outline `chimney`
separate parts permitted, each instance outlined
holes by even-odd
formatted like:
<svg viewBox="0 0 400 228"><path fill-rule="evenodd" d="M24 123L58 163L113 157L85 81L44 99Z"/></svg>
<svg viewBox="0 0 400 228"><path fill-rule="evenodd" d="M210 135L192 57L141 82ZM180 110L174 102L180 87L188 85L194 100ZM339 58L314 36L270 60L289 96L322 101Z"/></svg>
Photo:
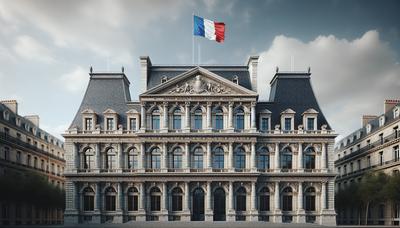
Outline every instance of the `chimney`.
<svg viewBox="0 0 400 228"><path fill-rule="evenodd" d="M259 56L250 56L248 60L247 65L249 71L251 83L251 87L254 92L257 92L257 74L258 64Z"/></svg>
<svg viewBox="0 0 400 228"><path fill-rule="evenodd" d="M147 85L148 83L147 80L148 80L149 68L151 66L151 62L149 56L140 56L140 72L142 79L144 83L144 91L148 90L147 89Z"/></svg>
<svg viewBox="0 0 400 228"><path fill-rule="evenodd" d="M396 106L396 104L400 103L400 99L386 99L384 103L384 113L388 112L391 109L395 106Z"/></svg>
<svg viewBox="0 0 400 228"><path fill-rule="evenodd" d="M24 116L24 118L30 121L37 127L39 127L39 121L40 119L38 115L27 115L29 116Z"/></svg>
<svg viewBox="0 0 400 228"><path fill-rule="evenodd" d="M362 127L365 127L368 123L369 122L374 119L378 117L379 116L373 115L363 115L362 118Z"/></svg>
<svg viewBox="0 0 400 228"><path fill-rule="evenodd" d="M0 101L0 103L4 104L6 106L13 112L16 114L18 114L18 104L16 100L2 100L4 101Z"/></svg>

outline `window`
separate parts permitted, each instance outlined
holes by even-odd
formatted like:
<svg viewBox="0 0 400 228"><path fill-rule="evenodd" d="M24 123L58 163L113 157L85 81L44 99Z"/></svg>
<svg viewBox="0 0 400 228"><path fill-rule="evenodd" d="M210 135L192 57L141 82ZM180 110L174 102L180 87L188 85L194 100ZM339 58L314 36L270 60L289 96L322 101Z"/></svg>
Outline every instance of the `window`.
<svg viewBox="0 0 400 228"><path fill-rule="evenodd" d="M219 147L214 150L213 163L213 168L218 169L223 169L224 167L224 150L220 147Z"/></svg>
<svg viewBox="0 0 400 228"><path fill-rule="evenodd" d="M367 167L371 167L371 157L369 156L367 156Z"/></svg>
<svg viewBox="0 0 400 228"><path fill-rule="evenodd" d="M399 131L397 126L393 128L394 136L396 138L400 137L399 136Z"/></svg>
<svg viewBox="0 0 400 228"><path fill-rule="evenodd" d="M135 147L131 149L130 149L128 153L128 168L131 169L137 169L138 167L138 157L139 157L137 149Z"/></svg>
<svg viewBox="0 0 400 228"><path fill-rule="evenodd" d="M91 118L85 118L85 130L89 131L93 129L93 119Z"/></svg>
<svg viewBox="0 0 400 228"><path fill-rule="evenodd" d="M114 118L107 118L106 121L107 121L106 128L107 131L111 131L114 130Z"/></svg>
<svg viewBox="0 0 400 228"><path fill-rule="evenodd" d="M380 145L381 144L385 143L384 142L383 133L379 134Z"/></svg>
<svg viewBox="0 0 400 228"><path fill-rule="evenodd" d="M194 116L194 129L198 130L202 129L202 110L199 108L195 111Z"/></svg>
<svg viewBox="0 0 400 228"><path fill-rule="evenodd" d="M385 116L381 116L379 119L379 126L383 126L385 123Z"/></svg>
<svg viewBox="0 0 400 228"><path fill-rule="evenodd" d="M168 77L167 76L164 76L163 78L162 76L161 83L164 83L168 81Z"/></svg>
<svg viewBox="0 0 400 228"><path fill-rule="evenodd" d="M316 195L315 188L314 187L310 187L306 189L305 194L305 210L308 212L317 210L316 209L316 205L315 201L316 199Z"/></svg>
<svg viewBox="0 0 400 228"><path fill-rule="evenodd" d="M204 155L202 148L200 147L196 147L194 150L192 166L195 169L202 169L203 167L203 153Z"/></svg>
<svg viewBox="0 0 400 228"><path fill-rule="evenodd" d="M292 118L285 118L284 121L285 126L284 124L284 130L286 131L290 131L292 128L291 124Z"/></svg>
<svg viewBox="0 0 400 228"><path fill-rule="evenodd" d="M161 193L161 191L156 187L155 187L151 189L150 194L150 200L151 208L150 206L151 211L160 211Z"/></svg>
<svg viewBox="0 0 400 228"><path fill-rule="evenodd" d="M31 165L31 155L28 154L27 156L26 165L29 166Z"/></svg>
<svg viewBox="0 0 400 228"><path fill-rule="evenodd" d="M34 157L34 168L38 168L38 161L37 157Z"/></svg>
<svg viewBox="0 0 400 228"><path fill-rule="evenodd" d="M246 189L243 187L241 187L237 190L236 195L236 211L246 211Z"/></svg>
<svg viewBox="0 0 400 228"><path fill-rule="evenodd" d="M260 190L259 195L259 211L269 211L270 209L270 192L268 188L266 187L264 187Z"/></svg>
<svg viewBox="0 0 400 228"><path fill-rule="evenodd" d="M292 211L292 200L293 196L292 189L290 187L286 187L282 192L282 207L282 211Z"/></svg>
<svg viewBox="0 0 400 228"><path fill-rule="evenodd" d="M86 169L90 169L94 168L94 153L92 148L89 148L85 150L84 155L84 167L82 168ZM53 164L52 164L53 166L55 165Z"/></svg>
<svg viewBox="0 0 400 228"><path fill-rule="evenodd" d="M173 116L173 129L181 129L181 110L178 108L177 107L174 111Z"/></svg>
<svg viewBox="0 0 400 228"><path fill-rule="evenodd" d="M393 147L394 159L395 161L399 161L400 157L400 152L398 144L397 146L395 146Z"/></svg>
<svg viewBox="0 0 400 228"><path fill-rule="evenodd" d="M160 169L161 167L161 152L159 148L157 147L153 149L151 153L151 168L154 169Z"/></svg>
<svg viewBox="0 0 400 228"><path fill-rule="evenodd" d="M303 162L304 168L305 169L312 170L310 169L315 169L315 151L313 147L310 147L306 149L303 156L304 156Z"/></svg>
<svg viewBox="0 0 400 228"><path fill-rule="evenodd" d="M178 147L174 149L173 154L173 161L172 166L174 169L178 169L182 168L182 149L179 147Z"/></svg>
<svg viewBox="0 0 400 228"><path fill-rule="evenodd" d="M88 187L84 189L83 194L83 206L84 211L93 211L94 209L94 197L95 193L92 188Z"/></svg>
<svg viewBox="0 0 400 228"><path fill-rule="evenodd" d="M152 115L152 129L155 130L159 130L160 128L160 112L158 108L157 108L153 110Z"/></svg>
<svg viewBox="0 0 400 228"><path fill-rule="evenodd" d="M351 174L354 170L354 166L352 161L350 164L350 172Z"/></svg>
<svg viewBox="0 0 400 228"><path fill-rule="evenodd" d="M270 130L269 123L269 118L263 118L265 117L261 118L261 129L262 131L266 131Z"/></svg>
<svg viewBox="0 0 400 228"><path fill-rule="evenodd" d="M111 148L107 150L106 159L106 167L104 168L111 170L117 168L116 165L116 153L114 149L112 148Z"/></svg>
<svg viewBox="0 0 400 228"><path fill-rule="evenodd" d="M383 151L379 152L380 161L380 165L383 165L384 161L383 155Z"/></svg>
<svg viewBox="0 0 400 228"><path fill-rule="evenodd" d="M137 123L136 125L137 121L136 123L136 118L130 118L129 121L129 127L130 131L136 131L136 129Z"/></svg>
<svg viewBox="0 0 400 228"><path fill-rule="evenodd" d="M361 170L362 166L361 168L361 160L357 160L358 166L358 170Z"/></svg>
<svg viewBox="0 0 400 228"><path fill-rule="evenodd" d="M177 187L172 190L172 211L182 211L182 203L183 193L181 189L182 188Z"/></svg>
<svg viewBox="0 0 400 228"><path fill-rule="evenodd" d="M314 125L315 118L307 118L307 130L315 130Z"/></svg>
<svg viewBox="0 0 400 228"><path fill-rule="evenodd" d="M233 75L232 81L233 83L238 84L238 80L239 82L238 77L236 74L234 77Z"/></svg>
<svg viewBox="0 0 400 228"><path fill-rule="evenodd" d="M223 112L221 108L220 107L216 109L215 110L213 114L214 114L214 129L217 130L222 130L223 128Z"/></svg>
<svg viewBox="0 0 400 228"><path fill-rule="evenodd" d="M238 108L235 113L235 130L243 130L244 128L244 112L242 108Z"/></svg>
<svg viewBox="0 0 400 228"><path fill-rule="evenodd" d="M245 167L246 161L246 157L244 149L241 147L239 148L237 148L235 152L235 168L238 169L244 169Z"/></svg>
<svg viewBox="0 0 400 228"><path fill-rule="evenodd" d="M280 158L281 164L281 168L284 169L292 169L292 153L290 149L291 148L286 147L281 153Z"/></svg>
<svg viewBox="0 0 400 228"><path fill-rule="evenodd" d="M108 211L115 211L116 209L116 192L114 188L112 187L110 187L106 189L105 196L105 210Z"/></svg>
<svg viewBox="0 0 400 228"><path fill-rule="evenodd" d="M130 187L127 193L128 197L128 211L138 211L138 199L139 193L136 187Z"/></svg>
<svg viewBox="0 0 400 228"><path fill-rule="evenodd" d="M16 156L16 161L17 163L21 163L21 152L19 151L17 151Z"/></svg>
<svg viewBox="0 0 400 228"><path fill-rule="evenodd" d="M347 165L344 165L344 174L347 174Z"/></svg>
<svg viewBox="0 0 400 228"><path fill-rule="evenodd" d="M398 108L396 108L393 110L393 114L394 118L395 118L399 117L400 113L400 108L396 107Z"/></svg>
<svg viewBox="0 0 400 228"><path fill-rule="evenodd" d="M270 168L269 156L269 152L267 148L265 147L264 147L260 149L258 153L257 165L258 169L261 169L266 170Z"/></svg>

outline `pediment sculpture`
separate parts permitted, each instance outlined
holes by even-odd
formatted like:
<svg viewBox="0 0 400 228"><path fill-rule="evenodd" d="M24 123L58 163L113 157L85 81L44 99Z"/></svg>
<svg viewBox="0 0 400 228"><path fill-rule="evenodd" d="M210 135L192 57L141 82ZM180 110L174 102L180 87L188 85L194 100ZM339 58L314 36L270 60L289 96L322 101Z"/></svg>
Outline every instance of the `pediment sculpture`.
<svg viewBox="0 0 400 228"><path fill-rule="evenodd" d="M176 84L176 87L169 91L170 94L228 94L232 92L231 89L223 85L215 83L214 81L209 80L205 78L200 75L196 75L194 79L181 83Z"/></svg>

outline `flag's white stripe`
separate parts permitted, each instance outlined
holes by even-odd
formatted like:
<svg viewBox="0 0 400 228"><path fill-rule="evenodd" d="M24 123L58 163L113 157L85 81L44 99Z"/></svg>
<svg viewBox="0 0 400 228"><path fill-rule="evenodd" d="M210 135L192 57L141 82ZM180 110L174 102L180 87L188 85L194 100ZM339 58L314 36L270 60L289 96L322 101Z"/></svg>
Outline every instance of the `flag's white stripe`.
<svg viewBox="0 0 400 228"><path fill-rule="evenodd" d="M206 19L204 19L205 36L207 38L210 40L216 40L215 29L214 22L210 20Z"/></svg>

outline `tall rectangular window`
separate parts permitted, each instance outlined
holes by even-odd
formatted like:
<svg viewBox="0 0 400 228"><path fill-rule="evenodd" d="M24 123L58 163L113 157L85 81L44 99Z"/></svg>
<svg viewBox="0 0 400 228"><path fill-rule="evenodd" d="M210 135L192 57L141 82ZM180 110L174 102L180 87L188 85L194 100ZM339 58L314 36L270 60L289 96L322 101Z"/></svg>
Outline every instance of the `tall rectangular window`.
<svg viewBox="0 0 400 228"><path fill-rule="evenodd" d="M107 118L107 126L106 127L108 131L114 130L114 118Z"/></svg>
<svg viewBox="0 0 400 228"><path fill-rule="evenodd" d="M138 167L138 155L134 154L130 154L129 156L128 154L128 168L131 169L137 169Z"/></svg>
<svg viewBox="0 0 400 228"><path fill-rule="evenodd" d="M9 160L10 156L9 158L10 154L10 148L6 147L5 146L4 153L4 160Z"/></svg>
<svg viewBox="0 0 400 228"><path fill-rule="evenodd" d="M223 128L223 115L216 115L215 118L215 129L218 130L222 130Z"/></svg>
<svg viewBox="0 0 400 228"><path fill-rule="evenodd" d="M115 165L116 160L115 159L116 156L113 154L108 154L106 158L107 158L106 163L106 169L112 169L116 168Z"/></svg>
<svg viewBox="0 0 400 228"><path fill-rule="evenodd" d="M152 129L155 130L159 130L160 128L160 115L152 115Z"/></svg>
<svg viewBox="0 0 400 228"><path fill-rule="evenodd" d="M194 117L194 129L198 130L202 129L202 115L200 114L195 114Z"/></svg>
<svg viewBox="0 0 400 228"><path fill-rule="evenodd" d="M21 163L21 152L19 151L17 151L16 156L16 161L17 163Z"/></svg>
<svg viewBox="0 0 400 228"><path fill-rule="evenodd" d="M201 155L194 155L193 158L193 162L192 164L194 169L199 169L203 168L203 156Z"/></svg>
<svg viewBox="0 0 400 228"><path fill-rule="evenodd" d="M85 118L85 130L92 130L93 125L93 121L92 118Z"/></svg>
<svg viewBox="0 0 400 228"><path fill-rule="evenodd" d="M380 161L380 165L383 165L384 161L383 156L383 151L379 152Z"/></svg>
<svg viewBox="0 0 400 228"><path fill-rule="evenodd" d="M160 169L161 166L160 165L161 158L160 155L152 155L151 158L151 168L154 169Z"/></svg>
<svg viewBox="0 0 400 228"><path fill-rule="evenodd" d="M400 157L400 155L399 146L395 146L393 147L394 159L395 161L399 161Z"/></svg>
<svg viewBox="0 0 400 228"><path fill-rule="evenodd" d="M291 122L292 118L285 118L284 121L285 126L284 129L286 131L290 131L292 129L291 124Z"/></svg>
<svg viewBox="0 0 400 228"><path fill-rule="evenodd" d="M182 168L182 155L178 154L180 155L173 155L173 168L180 169L178 168Z"/></svg>
<svg viewBox="0 0 400 228"><path fill-rule="evenodd" d="M361 160L357 160L358 166L358 170L361 170L362 166L361 168Z"/></svg>
<svg viewBox="0 0 400 228"><path fill-rule="evenodd" d="M269 126L269 118L261 118L261 130L264 131L268 131L270 127Z"/></svg>
<svg viewBox="0 0 400 228"><path fill-rule="evenodd" d="M130 118L129 121L129 129L132 131L136 131L136 118Z"/></svg>
<svg viewBox="0 0 400 228"><path fill-rule="evenodd" d="M269 156L264 154L260 155L259 154L258 161L258 168L261 169L269 169Z"/></svg>
<svg viewBox="0 0 400 228"><path fill-rule="evenodd" d="M367 167L371 167L371 157L369 156L367 156Z"/></svg>
<svg viewBox="0 0 400 228"><path fill-rule="evenodd" d="M385 143L384 142L383 133L379 134L380 145L381 144Z"/></svg>
<svg viewBox="0 0 400 228"><path fill-rule="evenodd" d="M181 115L178 115L174 114L173 117L173 129L181 129Z"/></svg>
<svg viewBox="0 0 400 228"><path fill-rule="evenodd" d="M314 130L314 124L315 118L307 118L307 130Z"/></svg>

